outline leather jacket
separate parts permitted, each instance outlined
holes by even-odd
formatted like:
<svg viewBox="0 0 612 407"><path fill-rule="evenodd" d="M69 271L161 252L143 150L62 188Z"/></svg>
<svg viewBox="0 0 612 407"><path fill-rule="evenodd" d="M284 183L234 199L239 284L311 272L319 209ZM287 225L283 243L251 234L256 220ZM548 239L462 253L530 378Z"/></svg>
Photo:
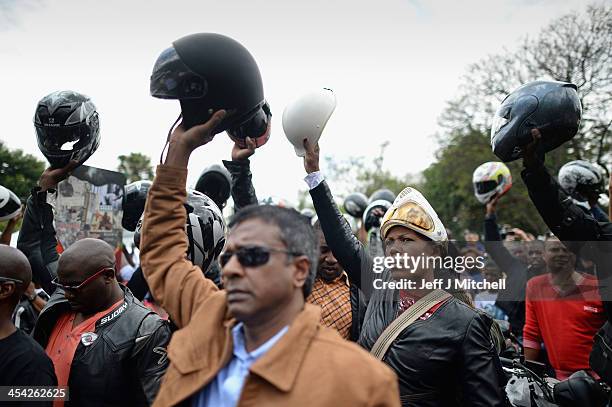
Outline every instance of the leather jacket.
<svg viewBox="0 0 612 407"><path fill-rule="evenodd" d="M230 174L232 179L231 194L234 204L234 214L242 208L249 205L258 203L258 201L254 187L252 183L252 174L250 170L250 163L249 158L245 160L235 161L229 161L223 160L223 164Z"/></svg>
<svg viewBox="0 0 612 407"><path fill-rule="evenodd" d="M503 389L505 377L490 334L492 320L452 296L428 319L415 322L394 341L383 359L398 375L402 405L419 406L504 406L505 398ZM384 329L397 317L398 291L373 290L372 279L377 275L373 273L373 261L368 252L353 234L350 227L337 208L327 185L324 181L310 191L317 214L328 245L349 276L350 281L362 289L369 299L359 344L369 351ZM386 270L382 278L389 278Z"/></svg>
<svg viewBox="0 0 612 407"><path fill-rule="evenodd" d="M171 335L168 323L137 300L126 287L120 285L125 295L124 303L99 319L96 323L94 332L98 335L93 344L86 346L81 342L76 349L71 367L68 386L70 390L68 406L147 406L153 403L156 396L163 376L169 364L166 351ZM33 332L33 338L45 349L52 331L59 317L71 309L61 290L57 289L41 313Z"/></svg>

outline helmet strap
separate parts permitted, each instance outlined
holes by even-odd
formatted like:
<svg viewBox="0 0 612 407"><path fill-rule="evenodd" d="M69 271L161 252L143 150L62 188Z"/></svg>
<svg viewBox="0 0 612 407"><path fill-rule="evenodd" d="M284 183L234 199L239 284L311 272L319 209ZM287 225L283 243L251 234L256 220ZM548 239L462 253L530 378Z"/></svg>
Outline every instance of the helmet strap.
<svg viewBox="0 0 612 407"><path fill-rule="evenodd" d="M171 137L172 133L181 119L182 119L182 112L175 121L169 130L167 135L167 139L163 149L160 155L160 165L163 164L163 159L164 153L169 144L169 141Z"/></svg>

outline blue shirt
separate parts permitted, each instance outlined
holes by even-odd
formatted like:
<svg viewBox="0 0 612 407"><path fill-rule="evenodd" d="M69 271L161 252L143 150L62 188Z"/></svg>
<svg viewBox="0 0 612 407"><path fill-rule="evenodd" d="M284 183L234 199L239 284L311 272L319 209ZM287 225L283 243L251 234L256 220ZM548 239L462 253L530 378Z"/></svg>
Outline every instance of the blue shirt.
<svg viewBox="0 0 612 407"><path fill-rule="evenodd" d="M250 366L254 363L268 352L288 330L288 326L286 326L258 348L249 353L246 351L243 324L239 323L232 329L233 343L233 356L226 366L219 371L216 377L193 398L193 407L235 407L238 403L245 380L249 373Z"/></svg>

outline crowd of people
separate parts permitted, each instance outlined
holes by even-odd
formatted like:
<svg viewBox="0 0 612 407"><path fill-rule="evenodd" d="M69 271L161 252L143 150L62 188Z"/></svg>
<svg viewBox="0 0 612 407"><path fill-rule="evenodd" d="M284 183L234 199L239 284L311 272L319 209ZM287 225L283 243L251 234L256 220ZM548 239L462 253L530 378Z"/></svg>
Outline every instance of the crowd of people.
<svg viewBox="0 0 612 407"><path fill-rule="evenodd" d="M167 151L152 180L140 181L124 187L123 227L134 232L135 250L119 252L101 239L84 238L59 251L51 199L61 182L98 147L98 118L91 100L74 92L59 92L38 104L35 125L52 165L42 173L25 206L17 247L0 246L0 386L57 386L69 388L69 400L46 401L50 405L99 406L503 406L510 402L504 360L513 359L560 381L576 379L581 370L600 391L611 381L611 357L601 350L610 345L610 253L604 242L611 239L612 227L607 214L596 204L604 176L594 182L565 168L557 180L548 173L538 148L542 135L537 128L531 129L532 141L524 148L522 177L530 197L551 232L541 238L519 229L498 226L504 216L496 207L509 188L503 187L483 200L483 231L466 231L464 242L454 240L425 196L409 185L401 191L378 191L371 197L352 193L340 209L319 165L320 148L317 140L302 139L305 179L314 209L303 211L258 201L249 162L269 136L270 108L266 103L253 123L229 129L235 139L230 160L206 167L194 189L186 188L187 166L194 150L205 147L233 116L221 106L209 112L203 122L184 120L169 133ZM57 127L44 127L60 117L85 124L78 155L58 156ZM174 53L190 45L181 42L155 65L180 64ZM476 186L476 193L488 193L501 185L501 179L490 187ZM226 220L222 211L231 196L233 216ZM408 266L397 259L423 259ZM195 84L182 95L202 91ZM185 115L194 108L185 104ZM580 168L596 168L586 162Z"/></svg>

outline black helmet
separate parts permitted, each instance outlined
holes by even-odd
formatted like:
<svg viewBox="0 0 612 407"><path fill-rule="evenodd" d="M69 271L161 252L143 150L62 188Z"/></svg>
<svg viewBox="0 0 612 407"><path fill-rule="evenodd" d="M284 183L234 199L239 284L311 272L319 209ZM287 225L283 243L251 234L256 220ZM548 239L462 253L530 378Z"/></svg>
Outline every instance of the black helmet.
<svg viewBox="0 0 612 407"><path fill-rule="evenodd" d="M52 167L59 168L66 166L73 159L82 164L95 152L99 145L100 139L98 114L95 106L89 97L73 91L57 91L46 96L38 102L34 117L34 121L39 149L47 159Z"/></svg>
<svg viewBox="0 0 612 407"><path fill-rule="evenodd" d="M381 220L386 212L391 206L393 203L385 199L378 199L371 202L365 210L363 214L363 219L362 219L365 230L368 232L375 227L379 228L381 224ZM374 209L382 209L384 215L377 216L373 213Z"/></svg>
<svg viewBox="0 0 612 407"><path fill-rule="evenodd" d="M368 199L365 194L359 192L355 192L348 195L345 199L343 205L345 211L350 215L356 218L360 219L363 215L363 213L368 205Z"/></svg>
<svg viewBox="0 0 612 407"><path fill-rule="evenodd" d="M372 193L372 194L369 199L369 203L371 203L378 200L385 200L392 204L394 201L396 196L391 190L387 189L379 189Z"/></svg>
<svg viewBox="0 0 612 407"><path fill-rule="evenodd" d="M578 130L580 123L582 109L576 85L569 83L553 81L536 81L521 86L505 98L498 109L493 121L491 132L491 144L493 151L502 161L507 162L515 160L521 157L523 153L522 148L532 141L531 129L537 128L541 131L542 137L539 150L540 155L552 150L574 137Z"/></svg>
<svg viewBox="0 0 612 407"><path fill-rule="evenodd" d="M137 224L143 213L146 201L148 191L152 185L151 181L145 180L141 180L129 184L124 187L124 193L122 203L123 216L122 221L122 227L129 231L135 231Z"/></svg>
<svg viewBox="0 0 612 407"><path fill-rule="evenodd" d="M554 401L560 406L590 406L595 407L599 406L603 407L608 405L609 397L609 387L601 382L597 381L584 370L581 370L574 373L566 380L556 383L553 389L553 393Z"/></svg>
<svg viewBox="0 0 612 407"><path fill-rule="evenodd" d="M195 190L187 189L187 199L184 205L187 213L185 229L188 239L187 258L194 264L198 266L205 272L209 269L211 265L218 257L225 245L225 241L226 223L221 211L211 199L205 195ZM139 247L143 215L137 224L134 236L134 244Z"/></svg>
<svg viewBox="0 0 612 407"><path fill-rule="evenodd" d="M230 196L231 190L231 176L229 172L225 167L215 164L204 169L197 182L194 189L208 196L216 203L219 208L223 208Z"/></svg>
<svg viewBox="0 0 612 407"><path fill-rule="evenodd" d="M261 76L255 60L246 48L231 38L216 33L197 33L180 38L160 54L154 66L150 82L150 92L152 96L165 99L178 99L181 105L184 128L207 122L215 111L225 109L228 114L220 125L216 128L217 132L227 131L231 138L242 146L247 146L244 139L248 136L252 137L258 146L262 145L269 139L271 119L270 108L265 101Z"/></svg>
<svg viewBox="0 0 612 407"><path fill-rule="evenodd" d="M0 185L0 221L4 221L9 220L17 216L21 211L21 202L14 192Z"/></svg>
<svg viewBox="0 0 612 407"><path fill-rule="evenodd" d="M597 166L589 162L582 160L575 160L567 163L560 168L558 175L558 181L562 188L570 195L579 200L586 200L592 196L596 197L603 192L604 182L604 176L602 170Z"/></svg>

